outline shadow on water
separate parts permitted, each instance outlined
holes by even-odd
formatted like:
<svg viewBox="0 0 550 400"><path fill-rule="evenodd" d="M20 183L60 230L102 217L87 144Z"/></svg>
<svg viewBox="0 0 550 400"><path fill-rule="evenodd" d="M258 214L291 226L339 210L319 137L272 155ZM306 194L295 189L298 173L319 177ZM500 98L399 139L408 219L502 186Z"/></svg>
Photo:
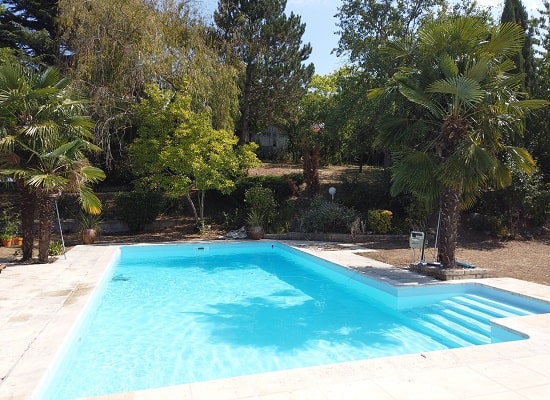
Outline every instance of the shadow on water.
<svg viewBox="0 0 550 400"><path fill-rule="evenodd" d="M200 322L208 324L213 339L217 341L242 346L273 347L280 351L290 351L304 348L321 340L331 346L346 345L361 348L367 346L376 347L391 344L392 338L385 333L397 326L388 315L381 312L372 304L363 304L356 299L328 297L321 294L309 299L303 299L303 295L293 303L292 296L297 296L294 291L274 292L270 297L256 297L248 298L239 304L231 303L212 305L213 313L203 314Z"/></svg>

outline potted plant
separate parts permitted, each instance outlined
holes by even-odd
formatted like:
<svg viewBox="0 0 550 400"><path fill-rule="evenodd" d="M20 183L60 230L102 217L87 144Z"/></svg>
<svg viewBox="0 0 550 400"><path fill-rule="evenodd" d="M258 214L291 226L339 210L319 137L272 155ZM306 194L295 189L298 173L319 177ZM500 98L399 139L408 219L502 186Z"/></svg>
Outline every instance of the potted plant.
<svg viewBox="0 0 550 400"><path fill-rule="evenodd" d="M0 217L0 225L2 229L0 237L1 237L3 246L7 247L11 247L13 242L13 238L17 235L19 223L19 215L13 208L9 207L2 211L2 215Z"/></svg>
<svg viewBox="0 0 550 400"><path fill-rule="evenodd" d="M2 244L5 247L11 247L12 245L12 241L13 239L12 234L4 233L3 232L1 236Z"/></svg>
<svg viewBox="0 0 550 400"><path fill-rule="evenodd" d="M93 214L85 212L82 212L80 216L81 233L83 244L94 244L97 234L100 229L102 221L100 214Z"/></svg>
<svg viewBox="0 0 550 400"><path fill-rule="evenodd" d="M276 206L272 191L268 188L265 188L261 186L255 186L245 191L245 201L249 206L249 211L247 216L248 232L251 238L256 240L263 239L264 229L272 220L275 214Z"/></svg>
<svg viewBox="0 0 550 400"><path fill-rule="evenodd" d="M259 240L263 238L264 233L263 228L264 218L262 214L257 210L251 209L247 215L248 233L251 238L255 240Z"/></svg>

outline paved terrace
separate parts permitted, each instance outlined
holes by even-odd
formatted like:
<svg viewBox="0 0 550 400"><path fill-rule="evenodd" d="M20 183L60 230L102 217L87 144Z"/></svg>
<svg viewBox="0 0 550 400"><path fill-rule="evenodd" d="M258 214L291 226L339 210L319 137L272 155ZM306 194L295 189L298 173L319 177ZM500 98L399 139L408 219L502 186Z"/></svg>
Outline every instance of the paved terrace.
<svg viewBox="0 0 550 400"><path fill-rule="evenodd" d="M484 400L503 399L549 399L550 393L550 314L499 320L499 324L529 335L527 340L337 364L183 385L101 397L96 399L144 399L216 400L245 399L277 400L288 399L370 399L385 400L408 399ZM77 246L54 263L47 265L22 265L10 266L0 273L0 329L2 341L0 348L0 399L30 399L43 378L80 313L117 250L117 246ZM353 245L291 242L290 244L307 252L362 272L392 285L438 284L434 280L357 255L356 251L369 251ZM483 279L484 284L550 301L550 287L513 279Z"/></svg>

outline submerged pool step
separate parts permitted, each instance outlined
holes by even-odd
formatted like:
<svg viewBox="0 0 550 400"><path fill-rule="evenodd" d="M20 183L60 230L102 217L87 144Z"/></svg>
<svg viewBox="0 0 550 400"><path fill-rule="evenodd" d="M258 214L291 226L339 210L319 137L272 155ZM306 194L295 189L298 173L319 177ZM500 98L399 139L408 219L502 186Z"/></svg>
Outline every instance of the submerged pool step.
<svg viewBox="0 0 550 400"><path fill-rule="evenodd" d="M509 312L516 316L532 315L534 313L523 308L518 307L507 304L494 300L483 297L478 295L472 294L466 294L462 296L464 297L473 300L479 303L488 305L499 309L505 311Z"/></svg>
<svg viewBox="0 0 550 400"><path fill-rule="evenodd" d="M461 303L451 300L444 300L440 303L445 307L443 308L453 310L456 312L474 319L478 321L489 321L498 317L493 314L489 313L480 310L480 309L472 307L469 305Z"/></svg>
<svg viewBox="0 0 550 400"><path fill-rule="evenodd" d="M444 315L440 314L435 314L424 314L423 319L441 327L453 335L460 338L470 344L485 344L491 342L490 333L480 333L479 330L490 328L487 323L479 321L475 324L467 324L456 322ZM474 326L480 326L485 324L486 328L479 328L475 329Z"/></svg>
<svg viewBox="0 0 550 400"><path fill-rule="evenodd" d="M456 310L449 308L444 308L440 311L445 317L457 323L462 324L467 326L471 329L485 336L490 337L491 333L491 328L489 323L487 319L483 318L478 318Z"/></svg>
<svg viewBox="0 0 550 400"><path fill-rule="evenodd" d="M422 328L431 330L429 334L436 338L441 338L444 343L448 342L458 346L474 345L491 343L491 320L508 317L528 315L533 313L527 310L473 294L462 294L442 301L429 307L414 310L414 318ZM437 312L433 312L434 306Z"/></svg>
<svg viewBox="0 0 550 400"><path fill-rule="evenodd" d="M479 343L473 342L455 334L449 330L447 326L442 326L438 321L431 321L425 318L425 315L419 315L416 319L419 331L431 337L440 343L444 344L449 348L465 347L474 345Z"/></svg>
<svg viewBox="0 0 550 400"><path fill-rule="evenodd" d="M526 315L526 311L519 309L516 311L511 310L512 307L493 301L479 297L478 298L472 297L474 295L463 295L459 296L455 296L452 301L474 309L489 315L493 318L500 318L511 317L521 315Z"/></svg>

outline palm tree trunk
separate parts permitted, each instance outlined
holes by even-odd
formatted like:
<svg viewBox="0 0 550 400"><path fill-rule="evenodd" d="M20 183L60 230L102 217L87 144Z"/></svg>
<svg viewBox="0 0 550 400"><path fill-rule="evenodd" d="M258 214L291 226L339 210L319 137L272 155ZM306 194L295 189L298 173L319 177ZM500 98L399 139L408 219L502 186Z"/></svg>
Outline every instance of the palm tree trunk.
<svg viewBox="0 0 550 400"><path fill-rule="evenodd" d="M49 256L48 252L49 248L54 206L54 197L53 197L47 193L43 193L39 198L38 212L39 216L39 252L38 261L41 263L47 263Z"/></svg>
<svg viewBox="0 0 550 400"><path fill-rule="evenodd" d="M458 239L458 224L460 213L460 190L453 188L446 188L443 194L442 201L443 203L441 217L441 224L440 239L438 247L439 260L442 264L444 268L456 268L456 260L455 256L456 252L456 247Z"/></svg>
<svg viewBox="0 0 550 400"><path fill-rule="evenodd" d="M32 259L33 246L34 242L34 226L36 203L36 194L29 187L24 185L23 181L18 181L18 185L20 197L21 227L23 240L22 249L22 260L25 261Z"/></svg>

